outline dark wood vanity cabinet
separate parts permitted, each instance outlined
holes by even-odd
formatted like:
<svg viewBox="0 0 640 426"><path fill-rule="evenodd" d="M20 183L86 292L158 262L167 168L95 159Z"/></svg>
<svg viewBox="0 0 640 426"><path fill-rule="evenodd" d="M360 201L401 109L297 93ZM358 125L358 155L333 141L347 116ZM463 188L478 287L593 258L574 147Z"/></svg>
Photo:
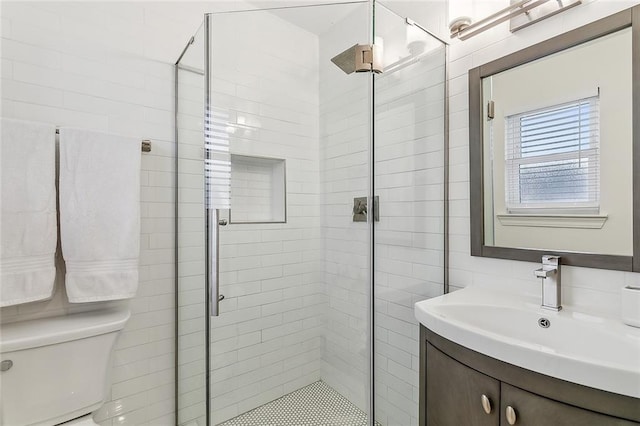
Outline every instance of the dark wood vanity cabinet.
<svg viewBox="0 0 640 426"><path fill-rule="evenodd" d="M513 424L523 426L640 426L640 400L575 384L520 368L497 360L463 347L443 338L421 326L420 373L420 426L509 426Z"/></svg>

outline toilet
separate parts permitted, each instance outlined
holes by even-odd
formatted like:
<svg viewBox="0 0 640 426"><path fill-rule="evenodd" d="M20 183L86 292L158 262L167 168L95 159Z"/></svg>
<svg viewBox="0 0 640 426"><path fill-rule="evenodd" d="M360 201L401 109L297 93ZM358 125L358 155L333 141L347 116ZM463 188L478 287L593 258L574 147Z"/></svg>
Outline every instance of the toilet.
<svg viewBox="0 0 640 426"><path fill-rule="evenodd" d="M7 426L63 425L86 426L96 425L90 414L101 406L107 394L112 351L117 337L131 315L128 308L111 308L0 325L0 424Z"/></svg>

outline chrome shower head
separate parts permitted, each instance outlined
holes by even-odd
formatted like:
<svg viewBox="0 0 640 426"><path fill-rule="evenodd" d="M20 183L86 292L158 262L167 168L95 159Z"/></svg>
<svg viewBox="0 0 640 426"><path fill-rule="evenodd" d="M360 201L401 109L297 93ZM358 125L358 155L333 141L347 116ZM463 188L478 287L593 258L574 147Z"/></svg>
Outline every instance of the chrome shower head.
<svg viewBox="0 0 640 426"><path fill-rule="evenodd" d="M379 62L382 57L379 46L373 45L374 46L367 45L356 44L342 52L331 59L332 62L347 74L350 74L354 72L368 72L373 71L377 73L382 72L382 67Z"/></svg>

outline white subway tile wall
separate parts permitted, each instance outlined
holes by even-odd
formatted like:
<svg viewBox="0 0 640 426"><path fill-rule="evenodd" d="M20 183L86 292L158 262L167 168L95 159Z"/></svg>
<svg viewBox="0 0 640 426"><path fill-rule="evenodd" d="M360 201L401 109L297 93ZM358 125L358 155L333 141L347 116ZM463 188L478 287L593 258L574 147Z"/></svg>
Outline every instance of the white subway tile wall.
<svg viewBox="0 0 640 426"><path fill-rule="evenodd" d="M218 97L237 114L229 118L235 129L234 151L243 154L288 158L289 223L251 228L243 224L222 234L223 292L228 298L221 306L227 316L214 320L214 376L236 375L225 382L229 399L214 394L214 404L224 419L321 378L364 410L367 398L367 294L368 238L365 225L351 222L352 197L367 194L368 117L366 76L344 76L327 60L366 36L365 9L348 25L337 24L317 41L303 31L286 25L287 31L252 33L244 42L272 37L256 58L240 57L250 71L259 63L261 72L243 73L222 69L213 87ZM118 133L153 140L153 152L143 155L141 184L142 216L140 285L137 297L129 302L133 315L117 344L108 401L95 418L102 424L173 424L173 329L174 325L173 208L173 67L171 63L201 19L203 7L187 3L3 2L1 8L2 116ZM531 273L536 264L469 257L468 133L467 70L474 67L633 5L638 1L591 0L572 10L511 35L504 24L464 42L453 40L450 52L450 280L453 289L473 285L489 285L505 291L539 295L538 284ZM414 412L415 399L415 358L415 342L407 340L412 319L404 302L417 297L418 292L400 300L386 300L378 312L380 340L390 346L378 345L382 373L378 376L384 412ZM202 296L199 248L186 245L183 249L195 259L190 272L185 258L181 315L184 380L185 407L193 407L194 419L203 414L196 389L205 385L198 357L204 348L195 338L203 325L199 302ZM564 301L589 310L618 315L620 286L640 283L640 274L566 267L564 274ZM2 321L14 321L84 309L67 304L60 277L53 300L1 309ZM380 285L391 285L388 277L407 274L398 261L407 259L405 249L390 243L380 250ZM425 262L419 279L437 274L438 246L425 246L429 255L413 265L412 272ZM201 243L201 223L194 208L183 228ZM381 195L381 215L403 214L403 207ZM439 209L439 195L424 187L426 214ZM399 331L397 340L382 325L393 320ZM430 181L435 182L438 165L429 163ZM433 221L435 227L421 232L437 235L441 222ZM389 186L406 178L388 174ZM194 97L201 88L193 82Z"/></svg>
<svg viewBox="0 0 640 426"><path fill-rule="evenodd" d="M139 425L174 425L174 233L173 219L174 187L173 62L200 20L202 5L170 3L156 4L139 2L3 2L0 8L2 34L0 54L2 58L2 116L83 128L152 140L153 151L143 154L141 169L141 231L140 282L137 296L128 302L111 302L129 304L132 315L117 343L111 371L112 384L108 392L106 403L95 416L100 425L134 424ZM59 272L55 296L51 301L1 308L1 319L6 322L63 314L69 311L95 309L104 304L69 305L64 294L63 277Z"/></svg>
<svg viewBox="0 0 640 426"><path fill-rule="evenodd" d="M368 400L368 234L366 224L351 222L352 198L368 194L369 104L368 75L345 75L328 60L340 51L367 38L367 6L356 6L351 16L318 38L269 14L253 14L249 22L220 24L218 65L213 84L217 105L229 112L228 123L233 130L232 153L287 159L288 224L241 225L225 228L221 237L221 292L227 297L220 307L225 315L212 320L213 420L218 422L322 378L364 410ZM108 401L95 418L100 424L173 425L174 231L173 61L197 26L207 5L186 3L114 3L2 2L2 115L153 139L153 152L143 155L141 187L142 191L141 279L138 296L130 302L132 317L117 344ZM180 334L182 380L178 385L184 420L202 420L204 405L201 398L204 382L202 332L203 325L202 246L201 174L187 174L200 166L202 81L191 75L182 89L183 101L190 104L179 120L185 123L180 135L186 146L182 157L184 188L181 252ZM383 381L390 410L415 410L408 397L414 378L404 368L411 353L411 367L415 368L414 349L408 341L388 335L389 350L404 356L386 366L389 376ZM67 304L61 285L52 301L1 309L2 321L14 321L84 309ZM407 301L386 301L386 316L408 334ZM252 48L256 56L238 55L229 50L231 38L238 45ZM437 210L439 197L425 187L424 194ZM438 257L416 261L414 266L430 268ZM438 234L439 221L434 230L422 229L415 235ZM436 172L441 165L424 163L424 168ZM395 260L394 248L388 246L388 259ZM388 215L397 207L388 203ZM437 244L426 251L438 252ZM396 173L389 169L389 182Z"/></svg>
<svg viewBox="0 0 640 426"><path fill-rule="evenodd" d="M450 284L452 290L472 285L489 286L502 291L520 293L540 297L540 284L531 271L540 266L533 263L474 257L470 257L468 147L468 88L467 71L472 68L635 5L638 1L626 1L589 0L570 10L512 34L505 23L463 42L453 39L450 50L449 82L450 86L450 192L449 196L450 212L449 238L450 246ZM566 267L563 271L563 301L583 310L615 316L619 316L620 304L620 288L626 285L640 282L640 274L583 268Z"/></svg>
<svg viewBox="0 0 640 426"><path fill-rule="evenodd" d="M286 162L282 159L266 158L246 156L231 155L231 204L234 208L230 213L230 223L263 222L285 222Z"/></svg>
<svg viewBox="0 0 640 426"><path fill-rule="evenodd" d="M376 134L376 195L380 195L380 222L376 224L376 420L386 425L417 425L418 381L418 326L413 317L413 302L442 293L444 250L443 244L444 120L444 52L442 48L436 53L395 73L376 76ZM367 196L369 189L369 116L370 74L345 75L328 60L347 47L364 41L366 24L355 17L333 26L332 31L320 36L320 111L321 115L322 223L325 259L324 273L329 301L322 379L365 411L368 405L368 307L371 295L369 288L369 233L367 223L352 222L353 197ZM405 23L394 15L395 22L404 35Z"/></svg>
<svg viewBox="0 0 640 426"><path fill-rule="evenodd" d="M345 76L327 60L339 51L366 38L366 7L362 7L351 16L361 27L352 41L338 33L323 66L353 91L345 93L329 79L324 90L331 95L323 108L326 126L324 182L327 192L322 205L326 238L320 239L319 153L317 116L319 105L317 76L309 80L317 64L317 39L294 27L296 38L272 32L271 46L295 43L280 52L259 52L265 70L246 75L222 69L213 85L217 98L233 103L234 152L288 158L289 224L264 226L257 232L247 224L223 235L223 292L228 296L222 308L228 319L217 321L213 335L214 368L220 375L250 373L233 381L259 377L264 394L246 399L248 384L233 393L236 400L219 412L228 417L318 379L322 353L324 369L344 394L366 406L367 390L367 232L363 225L350 223L351 198L367 193L368 108L366 76ZM140 41L135 25L163 28L162 22L172 22L168 12L131 4L109 5L16 4L3 2L3 115L77 126L153 139L153 153L144 155L142 181L143 213L140 293L131 303L133 316L119 342L114 361L113 382L110 399L95 417L101 424L173 422L173 184L173 66L144 58L159 55L156 45L163 39ZM183 231L190 234L181 245L182 291L180 295L181 347L181 397L184 419L202 417L203 405L197 387L205 386L201 358L203 351L198 332L202 333L202 260L198 246L202 244L201 210L185 203L200 195L201 174L181 177L193 191L185 193ZM194 112L180 117L186 124L180 140L196 145L184 157L199 159L201 82L193 75L181 92ZM61 287L52 301L2 309L3 322L70 311ZM81 37L94 23L105 31L94 40ZM181 35L178 46L169 33L165 41L179 51L186 37ZM263 377L255 374L260 369L282 373ZM284 98L276 88L286 86L292 96ZM329 349L321 352L325 325ZM242 367L228 368L230 360L242 360ZM309 52L305 58L282 52ZM214 399L214 409L228 400ZM349 106L350 93L360 101ZM325 291L325 278L331 282L331 291ZM262 131L256 136L257 120L262 123ZM105 16L114 25L104 29ZM327 318L327 297L333 301ZM114 35L125 27L124 35ZM283 368L294 365L293 372Z"/></svg>
<svg viewBox="0 0 640 426"><path fill-rule="evenodd" d="M323 252L322 274L328 300L326 315L325 345L322 357L322 379L363 411L368 412L369 386L369 332L368 307L370 303L369 246L369 225L365 222L352 222L353 197L365 197L369 194L370 102L370 73L356 73L347 75L329 60L356 43L362 44L368 41L367 5L361 5L319 37L320 103L320 143L321 221Z"/></svg>
<svg viewBox="0 0 640 426"><path fill-rule="evenodd" d="M221 99L237 101L230 121L236 125L235 153L291 158L288 178L290 223L265 227L258 231L245 224L223 235L223 279L229 299L222 308L231 314L228 324L216 323L216 336L222 338L242 324L242 337L228 343L230 350L219 355L242 358L249 372L251 360L273 368L274 376L260 378L266 400L316 379L322 366L324 380L361 406L366 406L366 331L367 229L350 221L351 198L367 193L367 147L368 127L366 108L357 103L368 98L364 76L343 76L327 59L357 41L341 35L337 24L334 33L321 36L321 72L333 74L322 79L318 101L317 76L312 78L314 40L295 28L272 35L271 45L295 44L276 52L259 52L263 73L222 73L214 88ZM161 50L179 51L186 38L180 35L177 46L171 33L160 37L171 25L176 7L153 8L138 4L110 4L10 3L2 4L2 104L4 116L89 128L153 139L153 152L143 157L142 191L143 205L140 295L130 302L134 314L119 342L114 363L112 399L97 418L104 424L119 424L118 415L135 424L172 422L172 396L173 262L173 77L171 64L145 59ZM638 2L591 0L573 10L511 35L504 25L464 42L454 41L451 48L450 87L451 124L450 167L451 286L486 285L509 291L539 294L538 283L530 273L535 264L469 257L467 69L633 5ZM617 315L619 286L639 282L638 274L569 268L564 272L565 300L583 308ZM61 287L52 301L2 309L2 321L12 321L70 310ZM414 378L400 368L409 359L394 349L394 358L387 368L402 378L405 394L395 400L398 407L408 405L409 386ZM383 249L382 275L405 273L396 261L405 256L391 245ZM305 368L296 367L305 379L286 378L276 354L303 358ZM384 214L402 214L403 207L381 196ZM433 199L424 200L429 211L439 210L437 194L423 188ZM238 399L230 413L261 403L260 397L241 404ZM285 83L279 79L281 63L287 64L287 92L278 91ZM423 277L438 272L429 255ZM310 57L286 57L304 45ZM389 316L409 320L405 308ZM321 133L321 152L314 148L318 127ZM424 160L433 166L435 180L438 168L425 151ZM389 167L404 167L406 160L389 161ZM322 327L326 325L326 348L322 352ZM314 110L319 107L323 124L319 127ZM143 28L157 29L152 40ZM428 246L428 252L437 257L438 248ZM198 234L199 221L193 221L195 239ZM295 42L285 36L296 30ZM414 355L408 340L405 353ZM296 346L301 354L284 350ZM213 345L214 350L223 350L225 345ZM233 324L241 315L245 322Z"/></svg>

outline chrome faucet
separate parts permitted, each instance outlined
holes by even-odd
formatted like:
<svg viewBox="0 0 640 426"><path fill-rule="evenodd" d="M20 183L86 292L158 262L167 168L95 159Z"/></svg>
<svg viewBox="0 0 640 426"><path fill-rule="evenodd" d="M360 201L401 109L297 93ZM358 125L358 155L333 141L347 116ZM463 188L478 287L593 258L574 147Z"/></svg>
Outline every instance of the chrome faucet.
<svg viewBox="0 0 640 426"><path fill-rule="evenodd" d="M542 279L542 308L558 311L562 309L561 302L561 285L560 256L544 255L542 258L542 268L533 271L535 276Z"/></svg>

